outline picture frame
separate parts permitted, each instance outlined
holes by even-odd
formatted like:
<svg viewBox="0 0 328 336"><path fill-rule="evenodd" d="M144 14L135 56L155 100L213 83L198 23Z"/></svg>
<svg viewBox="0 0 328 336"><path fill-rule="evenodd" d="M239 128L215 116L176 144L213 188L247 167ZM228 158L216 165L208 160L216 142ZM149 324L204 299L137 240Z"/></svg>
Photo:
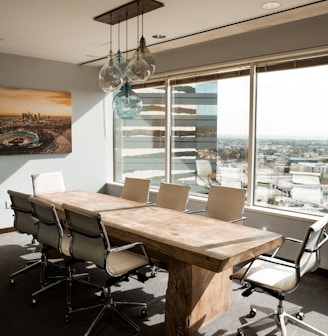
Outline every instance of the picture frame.
<svg viewBox="0 0 328 336"><path fill-rule="evenodd" d="M0 155L29 154L62 154L72 152L72 138L71 134L72 116L72 101L70 92L9 88L0 87Z"/></svg>

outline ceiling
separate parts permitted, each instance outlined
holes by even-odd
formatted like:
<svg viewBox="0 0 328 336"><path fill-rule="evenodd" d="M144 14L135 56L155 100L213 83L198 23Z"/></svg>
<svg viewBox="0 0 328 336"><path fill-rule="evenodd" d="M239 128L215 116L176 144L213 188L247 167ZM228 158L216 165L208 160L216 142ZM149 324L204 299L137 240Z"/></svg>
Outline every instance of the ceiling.
<svg viewBox="0 0 328 336"><path fill-rule="evenodd" d="M95 21L95 17L129 2L120 0L0 0L0 52L5 53L71 63L97 66L102 65L110 47L110 25ZM284 0L278 0L281 5L278 9L267 10L260 7L267 0L163 0L164 6L143 15L143 32L151 52L155 53L204 41L227 36L328 13L328 1ZM137 18L127 20L128 28L128 41L126 41L126 21L112 26L112 35L113 39L112 48L115 53L120 40L120 50L125 51L127 43L129 50L136 48L137 40ZM167 36L161 40L153 38L154 34L161 34ZM141 17L139 23L141 27Z"/></svg>

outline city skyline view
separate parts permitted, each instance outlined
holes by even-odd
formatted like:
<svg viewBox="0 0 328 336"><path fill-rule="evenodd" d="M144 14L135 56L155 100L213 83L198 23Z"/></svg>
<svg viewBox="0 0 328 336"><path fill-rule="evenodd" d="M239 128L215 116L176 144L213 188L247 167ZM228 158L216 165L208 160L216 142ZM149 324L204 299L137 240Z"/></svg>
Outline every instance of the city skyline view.
<svg viewBox="0 0 328 336"><path fill-rule="evenodd" d="M63 92L43 90L34 90L14 88L0 88L0 116L19 116L23 113L39 114L53 116L71 116L71 93L67 92Z"/></svg>

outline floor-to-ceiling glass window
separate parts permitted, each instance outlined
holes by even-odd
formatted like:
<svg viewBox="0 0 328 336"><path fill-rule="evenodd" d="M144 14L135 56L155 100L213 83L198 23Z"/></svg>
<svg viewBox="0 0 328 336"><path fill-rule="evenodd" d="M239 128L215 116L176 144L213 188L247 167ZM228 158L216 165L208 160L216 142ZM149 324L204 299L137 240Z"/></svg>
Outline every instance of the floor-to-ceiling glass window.
<svg viewBox="0 0 328 336"><path fill-rule="evenodd" d="M147 177L152 179L152 186L158 186L162 180L191 185L191 194L207 195L210 184L248 188L253 197L248 200L248 205L300 213L319 215L328 212L328 134L327 130L328 118L328 56L324 55L320 57L311 57L255 64L256 76L251 82L250 68L244 64L237 68L218 70L204 74L197 73L191 77L175 76L168 76L166 80L148 87L135 89L142 99L144 105L140 116L136 119L125 121L115 118L114 124L115 162L115 181L123 181L126 176ZM254 127L249 127L250 109L254 105ZM250 139L254 139L255 151L249 147ZM250 150L254 153L254 162L247 157ZM254 88L254 104L249 101ZM255 87L251 88L249 83L255 83ZM254 181L253 185L249 185L249 180ZM254 179L248 177L254 173Z"/></svg>
<svg viewBox="0 0 328 336"><path fill-rule="evenodd" d="M192 192L206 193L209 187L210 173L215 172L215 168L217 157L217 81L211 81L211 82L174 85L171 88L171 107L172 125L171 136L171 181L177 183L190 184ZM205 164L207 169L204 168L200 169L200 163Z"/></svg>
<svg viewBox="0 0 328 336"><path fill-rule="evenodd" d="M119 119L115 114L114 119L114 181L123 182L126 176L133 177L151 178L153 186L164 178L165 166L165 87L159 86L153 86L153 87L137 89L135 90L143 102L143 107L141 113L137 118L130 120L125 120Z"/></svg>
<svg viewBox="0 0 328 336"><path fill-rule="evenodd" d="M191 78L189 85L185 79L181 85L178 80L171 87L172 102L171 107L172 120L171 181L177 183L190 184L192 193L207 194L210 184L219 184L228 186L247 187L247 161L248 139L249 81L248 69L241 75L240 71L213 75L216 79L201 82L197 82L197 77Z"/></svg>
<svg viewBox="0 0 328 336"><path fill-rule="evenodd" d="M306 66L310 62L304 61L260 67L257 76L257 111L256 142L256 169L254 205L312 214L326 213L328 209L327 195L328 185L328 97L327 93L328 77L328 65L314 66Z"/></svg>

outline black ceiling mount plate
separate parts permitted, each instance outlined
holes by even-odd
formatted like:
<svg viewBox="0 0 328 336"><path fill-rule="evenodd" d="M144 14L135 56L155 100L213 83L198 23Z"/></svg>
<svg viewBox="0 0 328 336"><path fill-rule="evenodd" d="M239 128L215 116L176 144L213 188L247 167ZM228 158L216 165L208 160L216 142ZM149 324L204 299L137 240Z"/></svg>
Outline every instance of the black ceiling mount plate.
<svg viewBox="0 0 328 336"><path fill-rule="evenodd" d="M130 19L159 8L163 7L165 5L160 2L152 0L136 0L126 4L109 11L105 13L99 15L94 18L94 20L104 23L114 25L118 23L123 22Z"/></svg>

